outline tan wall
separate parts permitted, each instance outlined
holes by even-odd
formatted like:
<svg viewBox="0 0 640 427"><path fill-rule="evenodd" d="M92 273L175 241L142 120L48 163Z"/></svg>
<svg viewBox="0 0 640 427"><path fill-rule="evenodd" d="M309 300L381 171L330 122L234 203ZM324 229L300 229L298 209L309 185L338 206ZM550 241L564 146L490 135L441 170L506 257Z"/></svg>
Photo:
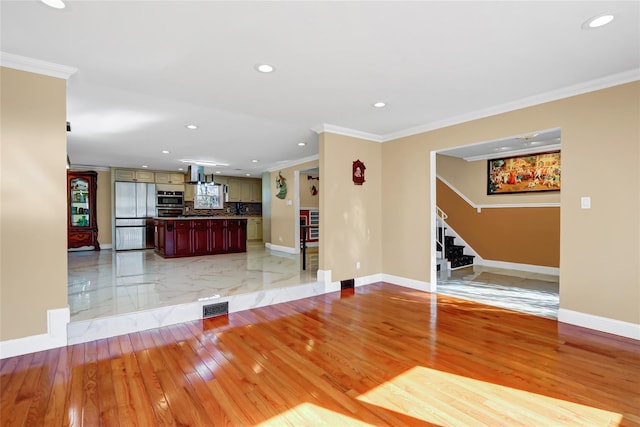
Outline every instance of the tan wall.
<svg viewBox="0 0 640 427"><path fill-rule="evenodd" d="M399 139L382 145L384 202L383 207L383 250L384 272L422 281L430 281L429 261L432 234L427 215L430 197L430 151L508 137L543 129L562 128L563 186L561 195L560 292L560 308L640 324L640 270L637 263L640 258L640 175L636 173L640 162L640 123L640 81L614 87ZM580 196L591 196L592 207L589 211L580 208Z"/></svg>
<svg viewBox="0 0 640 427"><path fill-rule="evenodd" d="M556 191L529 193L522 193L506 195L500 194L487 195L487 160L470 161L470 162L458 158L441 155L436 155L436 173L452 185L470 200L477 205L503 204L552 203L560 203L560 192Z"/></svg>
<svg viewBox="0 0 640 427"><path fill-rule="evenodd" d="M97 180L97 199L96 197L97 206L98 242L102 245L112 244L112 192L111 171L103 171L99 170Z"/></svg>
<svg viewBox="0 0 640 427"><path fill-rule="evenodd" d="M295 232L299 224L299 219L296 212L294 200L300 196L295 193L294 175L296 170L298 171L318 167L318 161L307 162L270 173L270 191L271 193L269 201L271 205L270 214L270 226L271 244L293 248L298 248L300 243L296 241ZM287 187L287 194L285 199L280 199L275 196L280 192L276 185L276 181L279 171L285 179ZM288 200L292 201L290 205L286 204ZM265 204L263 199L263 213Z"/></svg>
<svg viewBox="0 0 640 427"><path fill-rule="evenodd" d="M47 310L67 307L67 267L66 248L67 244L66 199L66 80L1 67L0 71L1 109L0 142L1 210L0 223L0 341L47 333Z"/></svg>
<svg viewBox="0 0 640 427"><path fill-rule="evenodd" d="M300 207L315 208L319 207L320 180L309 180L308 178L310 174L300 173ZM311 190L314 185L318 193L315 195L313 195ZM315 175L311 175L312 177L317 178L318 176L316 173Z"/></svg>
<svg viewBox="0 0 640 427"><path fill-rule="evenodd" d="M437 198L437 205L448 214L447 224L461 236L483 259L488 260L552 267L559 267L560 237L560 207L506 208L494 208L482 209L480 213L439 179L436 186Z"/></svg>
<svg viewBox="0 0 640 427"><path fill-rule="evenodd" d="M382 272L382 231L381 226L382 180L382 144L340 135L324 133L320 135L320 167L323 185L320 195L320 243L319 266L320 270L332 270L332 281L361 277ZM355 160L361 160L366 165L364 185L354 185L352 178L352 167ZM360 269L356 268L356 262L360 262Z"/></svg>

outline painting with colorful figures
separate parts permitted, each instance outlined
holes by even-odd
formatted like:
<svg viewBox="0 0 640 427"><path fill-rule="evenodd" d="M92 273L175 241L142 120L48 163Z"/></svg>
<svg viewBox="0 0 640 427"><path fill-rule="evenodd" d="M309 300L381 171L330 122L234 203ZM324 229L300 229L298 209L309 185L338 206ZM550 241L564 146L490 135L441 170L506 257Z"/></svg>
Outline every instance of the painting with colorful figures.
<svg viewBox="0 0 640 427"><path fill-rule="evenodd" d="M561 187L561 156L560 151L553 151L512 157L488 160L488 174L487 195L549 191L559 191Z"/></svg>

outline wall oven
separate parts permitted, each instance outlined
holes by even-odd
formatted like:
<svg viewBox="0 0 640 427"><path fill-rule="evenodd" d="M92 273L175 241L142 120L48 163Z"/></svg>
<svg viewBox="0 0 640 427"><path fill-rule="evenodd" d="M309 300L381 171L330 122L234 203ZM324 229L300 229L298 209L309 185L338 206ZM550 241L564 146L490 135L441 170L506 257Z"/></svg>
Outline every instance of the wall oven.
<svg viewBox="0 0 640 427"><path fill-rule="evenodd" d="M157 217L178 217L182 215L183 214L182 209L176 208L158 208L157 211Z"/></svg>
<svg viewBox="0 0 640 427"><path fill-rule="evenodd" d="M177 208L182 209L184 205L184 192L180 191L157 191L157 196L156 207L159 209L175 209Z"/></svg>

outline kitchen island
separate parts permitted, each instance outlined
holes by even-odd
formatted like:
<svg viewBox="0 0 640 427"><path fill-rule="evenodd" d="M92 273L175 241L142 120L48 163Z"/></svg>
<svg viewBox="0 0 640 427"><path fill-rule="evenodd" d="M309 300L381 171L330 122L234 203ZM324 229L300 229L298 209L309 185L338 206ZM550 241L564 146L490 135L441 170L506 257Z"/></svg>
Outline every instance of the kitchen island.
<svg viewBox="0 0 640 427"><path fill-rule="evenodd" d="M221 254L229 253L246 252L247 226L247 219L242 217L224 216L212 216L208 217L194 216L172 217L154 218L154 242L155 252L166 258Z"/></svg>

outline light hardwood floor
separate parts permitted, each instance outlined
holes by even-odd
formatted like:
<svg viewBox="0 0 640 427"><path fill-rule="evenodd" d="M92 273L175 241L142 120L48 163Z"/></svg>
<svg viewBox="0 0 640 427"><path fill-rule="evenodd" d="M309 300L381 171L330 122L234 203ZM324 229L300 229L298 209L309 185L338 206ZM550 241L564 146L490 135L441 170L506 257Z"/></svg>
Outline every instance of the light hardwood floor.
<svg viewBox="0 0 640 427"><path fill-rule="evenodd" d="M380 283L344 291L232 314L222 317L172 326L1 360L1 417L3 426L115 425L126 426L184 425L199 426L228 425L322 425L333 426L356 425L455 425L600 426L640 424L640 342L456 298L420 292Z"/></svg>

